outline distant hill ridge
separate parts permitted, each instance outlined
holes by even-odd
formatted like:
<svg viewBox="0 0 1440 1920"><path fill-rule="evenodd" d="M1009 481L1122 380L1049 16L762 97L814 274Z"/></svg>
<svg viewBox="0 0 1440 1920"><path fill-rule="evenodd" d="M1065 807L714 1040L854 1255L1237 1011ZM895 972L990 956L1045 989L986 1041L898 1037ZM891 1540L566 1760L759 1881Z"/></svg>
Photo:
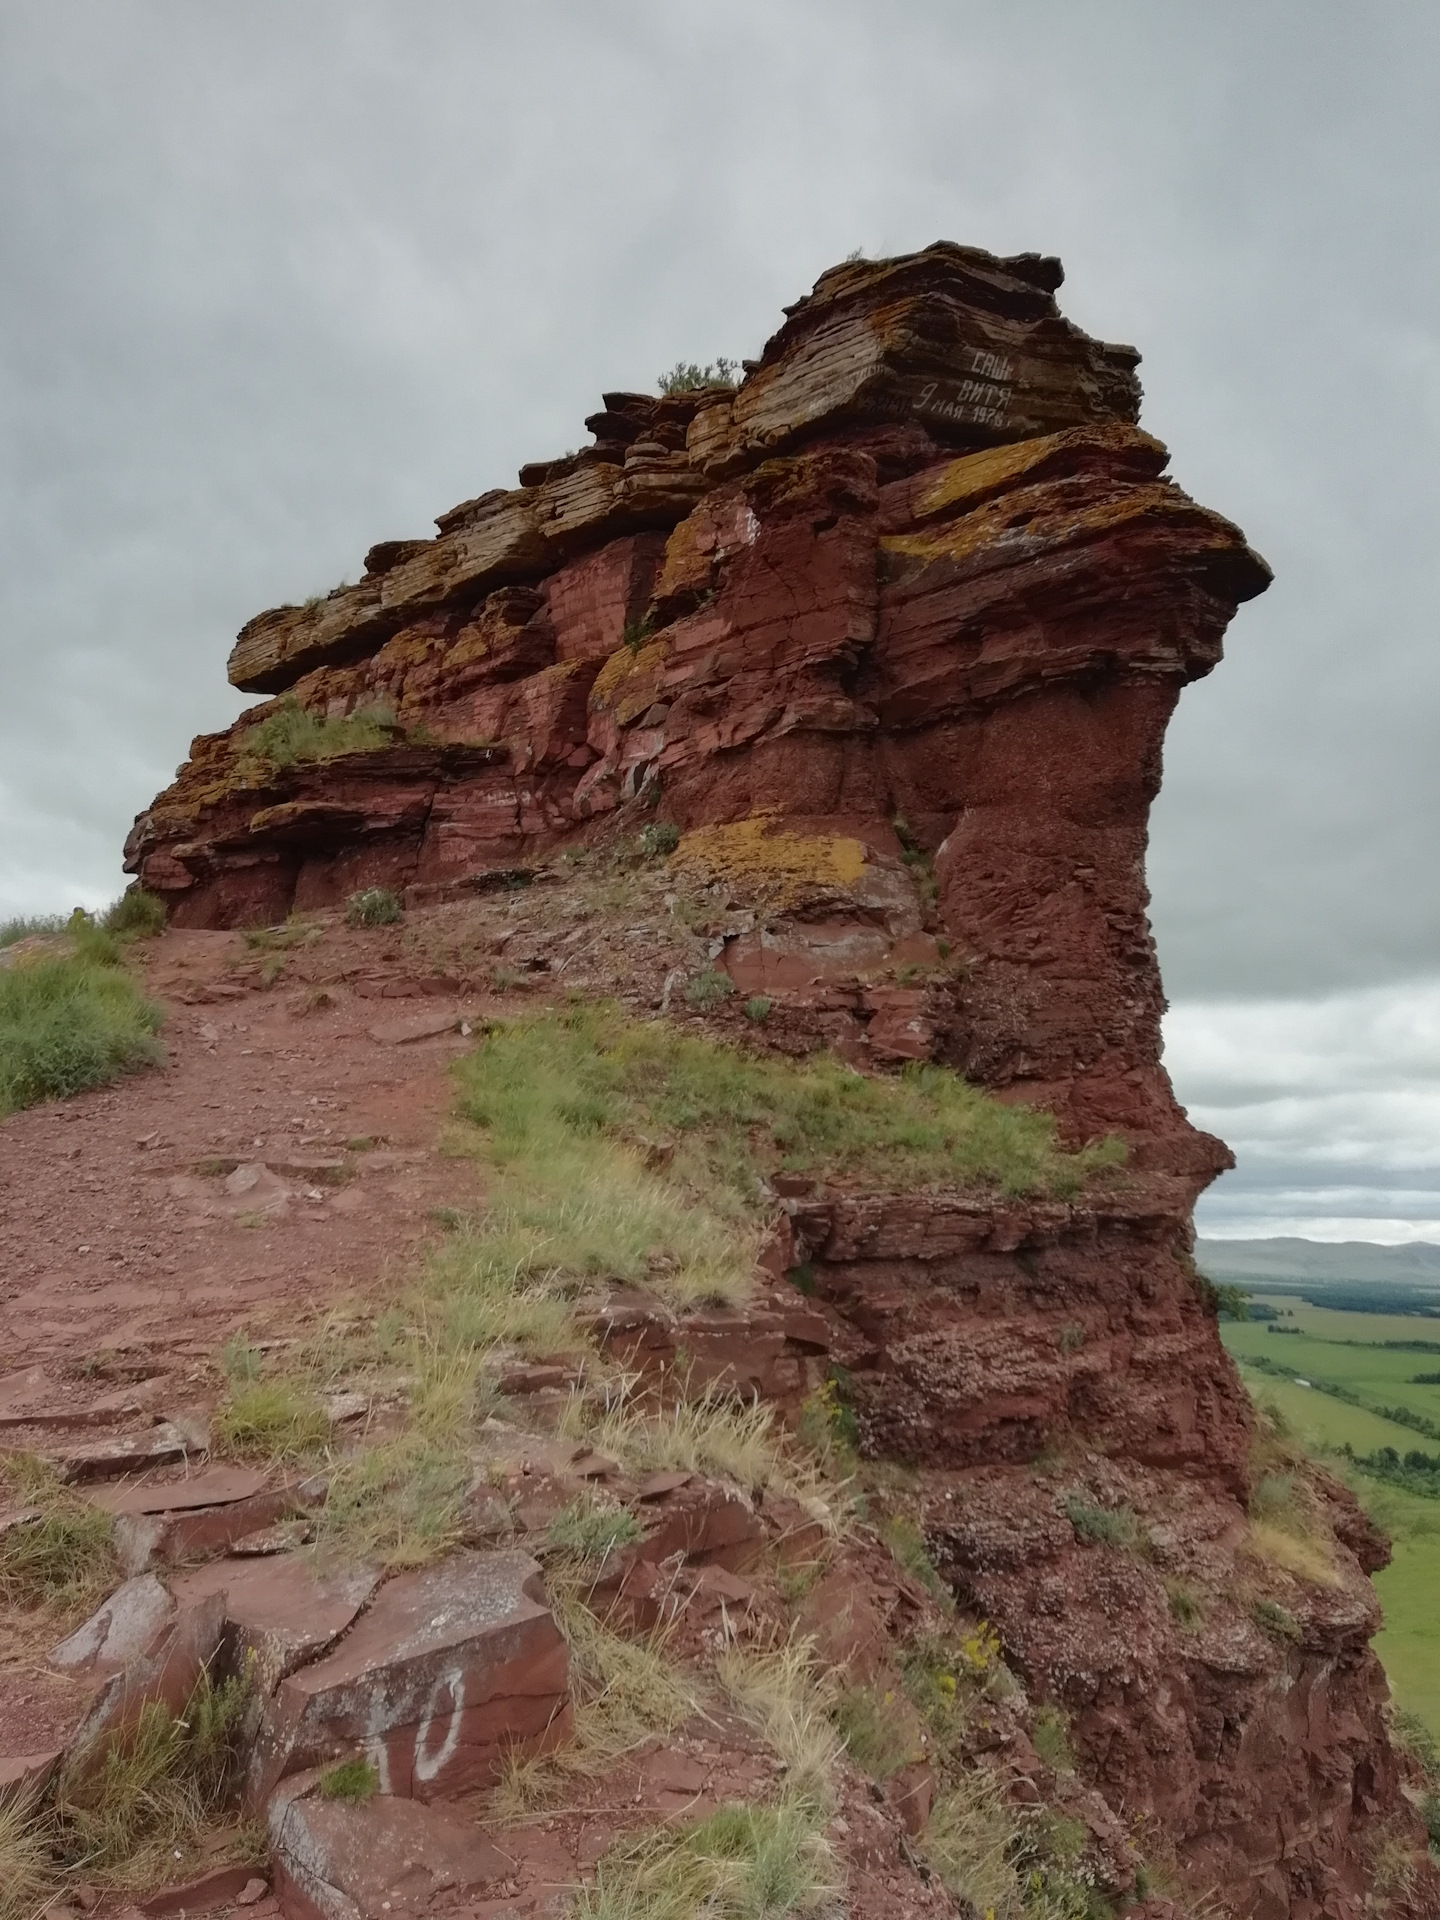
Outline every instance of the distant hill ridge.
<svg viewBox="0 0 1440 1920"><path fill-rule="evenodd" d="M1363 1242L1319 1243L1297 1237L1233 1240L1196 1239L1196 1263L1209 1278L1230 1283L1239 1281L1376 1283L1440 1288L1440 1245L1421 1242L1392 1246Z"/></svg>

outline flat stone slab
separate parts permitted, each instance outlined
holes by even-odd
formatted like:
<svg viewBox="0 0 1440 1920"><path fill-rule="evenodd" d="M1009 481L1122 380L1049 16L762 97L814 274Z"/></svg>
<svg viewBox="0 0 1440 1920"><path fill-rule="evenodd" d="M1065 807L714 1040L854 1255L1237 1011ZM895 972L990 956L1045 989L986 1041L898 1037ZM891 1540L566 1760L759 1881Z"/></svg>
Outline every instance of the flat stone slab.
<svg viewBox="0 0 1440 1920"><path fill-rule="evenodd" d="M307 1560L293 1553L273 1557L218 1560L176 1576L170 1581L177 1600L185 1606L217 1594L224 1596L225 1618L240 1654L252 1656L257 1684L266 1693L285 1676L328 1647L352 1622L378 1586L378 1572L363 1567L321 1576Z"/></svg>
<svg viewBox="0 0 1440 1920"><path fill-rule="evenodd" d="M282 1786L268 1811L276 1892L287 1920L382 1920L427 1909L439 1895L447 1906L510 1874L513 1862L479 1832L473 1818L402 1799L376 1798L357 1806L327 1801L312 1791L297 1796Z"/></svg>
<svg viewBox="0 0 1440 1920"><path fill-rule="evenodd" d="M48 1456L68 1482L114 1477L132 1468L163 1465L184 1458L196 1450L186 1435L169 1422L162 1422L142 1432L85 1442L51 1451Z"/></svg>
<svg viewBox="0 0 1440 1920"><path fill-rule="evenodd" d="M569 1735L568 1650L544 1598L543 1578L535 1560L517 1550L467 1554L388 1583L336 1651L284 1679L267 1710L252 1758L248 1789L253 1805L262 1802L281 1777L360 1750L377 1770L382 1794L427 1799L450 1796L491 1782L507 1754L540 1752Z"/></svg>
<svg viewBox="0 0 1440 1920"><path fill-rule="evenodd" d="M249 1498L260 1491L267 1478L262 1470L230 1466L215 1466L181 1480L140 1484L131 1483L96 1490L89 1495L91 1502L118 1516L165 1513L226 1504Z"/></svg>
<svg viewBox="0 0 1440 1920"><path fill-rule="evenodd" d="M99 1675L122 1667L145 1653L163 1629L169 1626L176 1612L175 1601L157 1577L147 1574L124 1582L83 1625L53 1649L48 1657L50 1665L64 1672Z"/></svg>

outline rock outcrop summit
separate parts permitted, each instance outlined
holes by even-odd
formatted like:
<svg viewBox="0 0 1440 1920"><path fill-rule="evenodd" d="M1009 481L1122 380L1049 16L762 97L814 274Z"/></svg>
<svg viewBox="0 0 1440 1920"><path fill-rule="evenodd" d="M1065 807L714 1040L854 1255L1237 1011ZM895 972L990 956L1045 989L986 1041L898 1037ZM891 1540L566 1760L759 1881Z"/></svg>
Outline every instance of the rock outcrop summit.
<svg viewBox="0 0 1440 1920"><path fill-rule="evenodd" d="M1261 1920L1361 1914L1379 1839L1414 1825L1383 1719L1384 1679L1368 1643L1379 1613L1367 1576L1385 1551L1341 1487L1327 1485L1335 1581L1285 1598L1286 1635L1264 1632L1245 1596L1260 1578L1243 1558L1255 1429L1191 1258L1193 1201L1230 1157L1177 1106L1160 1060L1161 981L1146 914L1145 843L1167 724L1183 686L1215 667L1229 620L1271 577L1240 531L1166 478L1167 450L1140 427L1136 350L1091 339L1058 312L1059 261L939 243L913 255L830 268L734 385L607 395L586 424L594 443L440 514L435 536L372 546L359 582L249 621L229 657L232 684L267 698L223 733L198 737L176 780L135 823L126 865L185 928L251 927L385 886L417 907L532 878L621 836L664 828L674 869L709 890L712 965L739 990L715 1015L736 1025L745 995L774 1008L754 1043L797 1052L827 1044L862 1070L933 1059L989 1089L1052 1111L1070 1145L1117 1135L1128 1156L1122 1178L1073 1199L803 1189L783 1197L784 1263L801 1271L852 1388L862 1446L922 1469L926 1538L953 1592L992 1621L1032 1694L1064 1703L1086 1779L1124 1822L1156 1822L1188 1877ZM1033 1461L1068 1446L1092 1449L1106 1507L1148 1517L1153 1558L1093 1553ZM1199 1627L1173 1601L1189 1577L1232 1597Z"/></svg>

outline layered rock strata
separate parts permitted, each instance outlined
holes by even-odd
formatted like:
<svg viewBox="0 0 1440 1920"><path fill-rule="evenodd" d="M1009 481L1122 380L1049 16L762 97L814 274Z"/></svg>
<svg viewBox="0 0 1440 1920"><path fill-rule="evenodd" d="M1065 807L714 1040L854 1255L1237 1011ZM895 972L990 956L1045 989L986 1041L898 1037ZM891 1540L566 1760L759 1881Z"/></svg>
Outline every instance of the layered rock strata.
<svg viewBox="0 0 1440 1920"><path fill-rule="evenodd" d="M1192 1203L1228 1153L1187 1123L1160 1064L1161 984L1146 914L1144 854L1165 729L1182 687L1214 668L1228 621L1271 577L1239 531L1166 478L1167 450L1139 427L1135 351L1090 340L1057 311L1058 261L1000 258L945 243L908 257L832 268L796 306L737 388L605 396L584 452L522 469L519 489L485 493L439 517L437 537L372 547L360 583L250 621L230 657L233 684L272 697L223 734L204 736L127 842L127 865L189 927L265 923L384 884L417 905L532 872L565 850L668 822L676 881L709 903L715 965L773 1005L768 1044L831 1044L860 1065L943 1059L986 1088L1051 1109L1068 1141L1120 1135L1127 1172L1074 1201L999 1200L992 1194L789 1194L790 1251L850 1375L865 1444L921 1466L932 1539L952 1580L995 1619L1030 1688L1071 1708L1085 1764L1116 1808L1159 1818L1180 1859L1255 1915L1357 1916L1376 1836L1414 1828L1383 1728L1369 1565L1339 1492L1327 1492L1340 1598L1294 1606L1292 1639L1261 1633L1236 1599L1262 1578L1242 1564L1252 1424L1190 1263ZM1097 1494L1175 1528L1155 1567L1082 1559L1056 1491L1026 1464L1065 1449L1115 1466ZM1228 1595L1223 1628L1184 1640L1165 1612L1164 1554ZM313 726L304 755L262 752L268 721ZM356 715L387 743L341 752Z"/></svg>

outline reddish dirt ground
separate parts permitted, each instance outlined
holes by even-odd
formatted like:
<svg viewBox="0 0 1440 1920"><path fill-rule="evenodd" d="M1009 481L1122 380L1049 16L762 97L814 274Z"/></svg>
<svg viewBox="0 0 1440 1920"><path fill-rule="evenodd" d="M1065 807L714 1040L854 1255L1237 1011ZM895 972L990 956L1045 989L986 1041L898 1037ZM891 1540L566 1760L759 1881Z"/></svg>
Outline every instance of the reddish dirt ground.
<svg viewBox="0 0 1440 1920"><path fill-rule="evenodd" d="M451 1101L445 1066L467 1043L459 1032L421 1032L478 1007L447 995L410 999L402 978L383 999L337 986L328 1005L310 1006L313 991L252 991L232 976L249 956L239 935L173 932L143 956L147 989L166 1006L166 1067L11 1117L0 1132L0 1348L6 1373L40 1362L54 1378L210 1353L235 1327L262 1330L319 1304L395 1285L412 1271L436 1207L473 1204L477 1188L470 1163L437 1150Z"/></svg>

